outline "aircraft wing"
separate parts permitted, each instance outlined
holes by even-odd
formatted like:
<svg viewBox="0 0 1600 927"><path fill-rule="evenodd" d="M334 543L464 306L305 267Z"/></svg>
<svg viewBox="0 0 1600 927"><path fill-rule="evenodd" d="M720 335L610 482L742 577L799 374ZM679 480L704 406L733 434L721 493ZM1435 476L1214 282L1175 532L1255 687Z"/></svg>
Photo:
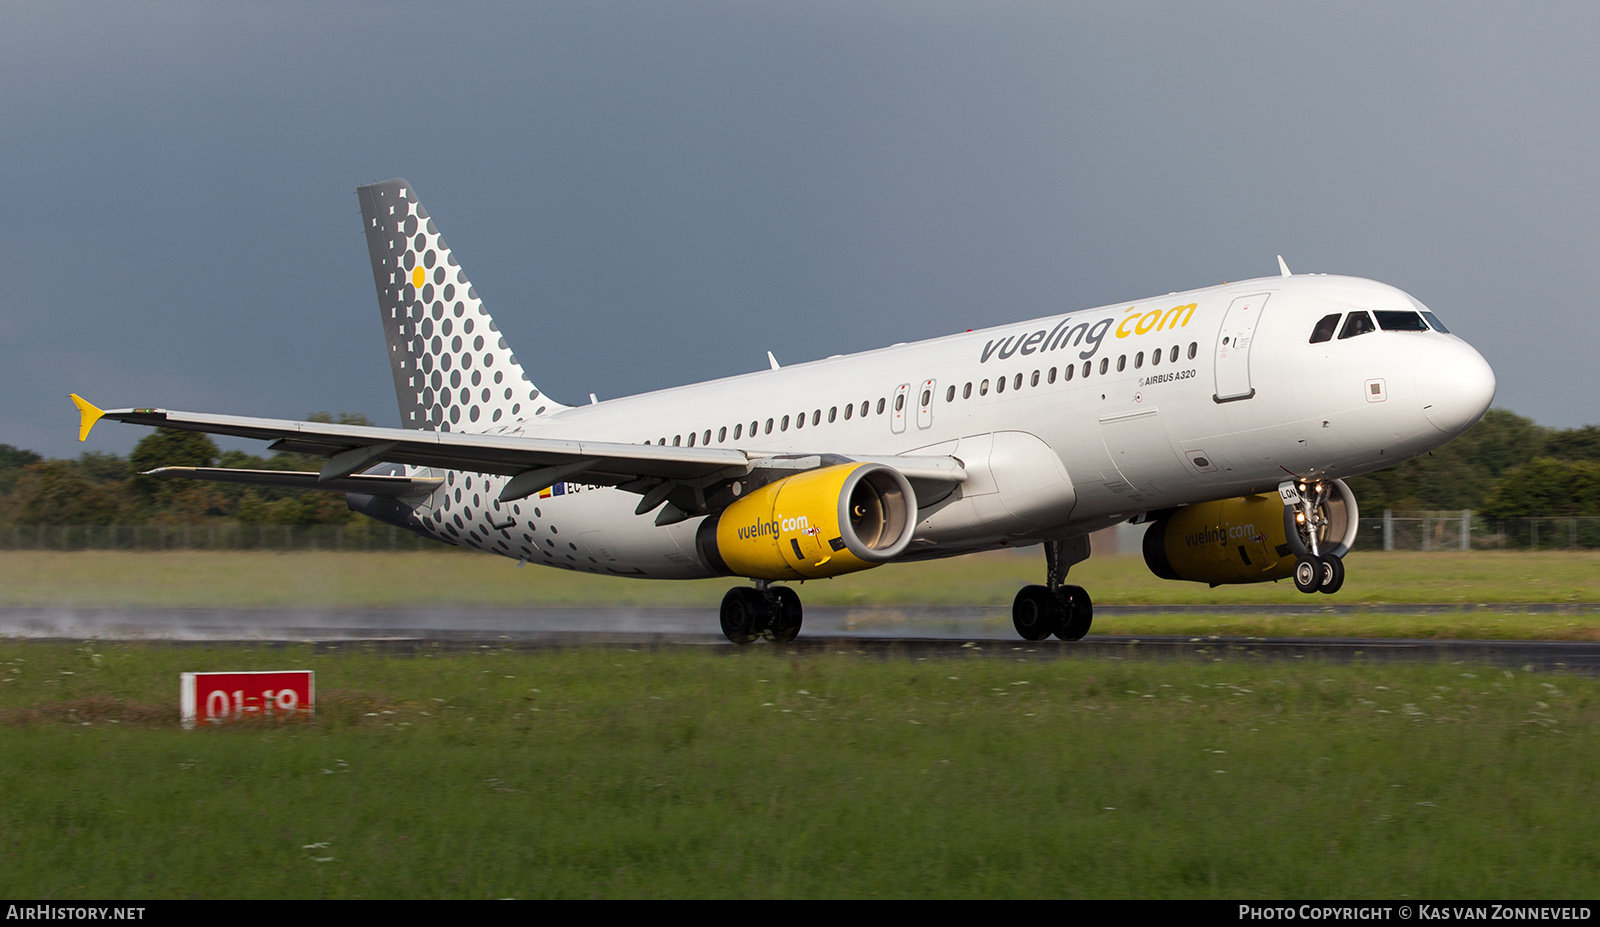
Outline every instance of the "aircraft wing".
<svg viewBox="0 0 1600 927"><path fill-rule="evenodd" d="M183 467L161 467L146 472L141 475L166 478L196 479L249 485L328 490L346 493L359 493L383 497L425 496L444 482L441 478L395 476L391 475L355 475L329 480L319 480L319 473L304 471L260 470L235 468Z"/></svg>
<svg viewBox="0 0 1600 927"><path fill-rule="evenodd" d="M339 489L333 484L379 462L510 476L500 501L522 498L563 480L616 487L646 495L664 485L702 488L766 469L795 470L851 459L825 455L774 457L728 448L667 446L565 440L514 435L414 430L221 415L148 408L102 410L75 394L71 397L80 410L80 441L99 419L269 441L272 449L329 457L310 488ZM903 470L909 479L954 485L966 479L965 469L950 457L876 458ZM172 472L166 475L218 480L211 474ZM651 506L668 497L663 492ZM368 493L371 489L343 489ZM704 507L703 496L694 508Z"/></svg>

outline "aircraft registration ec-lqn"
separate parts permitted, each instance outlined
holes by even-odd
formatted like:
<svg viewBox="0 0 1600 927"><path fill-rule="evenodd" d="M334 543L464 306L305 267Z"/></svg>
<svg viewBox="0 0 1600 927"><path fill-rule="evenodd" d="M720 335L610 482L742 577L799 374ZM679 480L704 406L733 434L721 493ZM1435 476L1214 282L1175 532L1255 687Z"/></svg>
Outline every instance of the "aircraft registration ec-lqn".
<svg viewBox="0 0 1600 927"><path fill-rule="evenodd" d="M81 440L99 418L270 441L272 448L328 457L319 473L168 467L152 474L336 491L358 512L431 538L536 564L653 580L735 575L755 581L727 592L719 616L730 641L792 640L801 628L801 600L786 582L837 576L888 564L1038 543L1045 553L1045 583L1021 588L1012 607L1016 629L1025 639L1080 639L1092 624L1092 599L1066 575L1089 555L1088 532L1126 521L1149 524L1142 547L1149 567L1162 578L1224 584L1292 579L1303 592L1337 592L1357 526L1357 502L1342 478L1387 467L1442 445L1478 421L1494 398L1494 374L1480 354L1407 293L1368 279L1282 274L874 350L586 405L567 406L547 398L529 378L407 181L396 179L357 189L403 427L366 427L137 408L103 411L77 396Z"/></svg>

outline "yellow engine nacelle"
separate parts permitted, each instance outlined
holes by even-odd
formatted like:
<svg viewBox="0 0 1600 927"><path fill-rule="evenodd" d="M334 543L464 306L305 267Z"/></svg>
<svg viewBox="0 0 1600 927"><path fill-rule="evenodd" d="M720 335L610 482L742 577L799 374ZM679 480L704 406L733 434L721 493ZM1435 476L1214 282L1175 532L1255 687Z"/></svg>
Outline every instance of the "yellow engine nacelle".
<svg viewBox="0 0 1600 927"><path fill-rule="evenodd" d="M871 568L898 557L908 546L918 517L915 496L905 476L887 465L872 463L849 463L803 472L760 487L702 522L696 533L697 552L708 567L719 572L765 580L792 580L829 577Z"/></svg>
<svg viewBox="0 0 1600 927"><path fill-rule="evenodd" d="M1297 529L1298 507L1286 505L1278 493L1268 493L1190 505L1154 520L1144 537L1143 550L1147 564L1154 574L1165 579L1205 582L1213 585L1263 582L1291 577L1298 558L1309 552ZM1357 525L1357 506L1353 495L1343 481L1333 480L1317 513L1317 544L1321 553L1343 556L1354 542Z"/></svg>

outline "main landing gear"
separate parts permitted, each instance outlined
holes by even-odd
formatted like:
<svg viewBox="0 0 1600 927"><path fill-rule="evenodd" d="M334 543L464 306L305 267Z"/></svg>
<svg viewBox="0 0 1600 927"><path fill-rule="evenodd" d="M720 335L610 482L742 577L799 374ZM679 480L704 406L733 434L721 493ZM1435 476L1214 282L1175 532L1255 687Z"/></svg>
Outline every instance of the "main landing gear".
<svg viewBox="0 0 1600 927"><path fill-rule="evenodd" d="M1075 641L1085 637L1092 623L1093 605L1087 592L1081 586L1067 585L1063 581L1070 566L1087 558L1089 554L1088 538L1082 536L1062 541L1048 541L1044 543L1047 567L1047 585L1028 585L1018 592L1013 605L1013 624L1021 637L1030 641L1044 640L1053 634L1064 641Z"/></svg>
<svg viewBox="0 0 1600 927"><path fill-rule="evenodd" d="M721 626L726 637L736 645L747 645L762 637L776 643L788 643L795 639L802 627L802 606L799 596L788 586L771 586L763 581L757 581L757 587L742 586L730 589L723 599L720 612Z"/></svg>

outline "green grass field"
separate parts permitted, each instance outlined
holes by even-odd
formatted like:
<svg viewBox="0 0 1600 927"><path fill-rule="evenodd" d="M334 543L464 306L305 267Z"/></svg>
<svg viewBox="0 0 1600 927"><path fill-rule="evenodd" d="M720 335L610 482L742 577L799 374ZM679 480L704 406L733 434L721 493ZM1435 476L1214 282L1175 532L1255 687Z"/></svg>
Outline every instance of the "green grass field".
<svg viewBox="0 0 1600 927"><path fill-rule="evenodd" d="M0 552L0 606L343 607L414 605L521 607L580 605L682 605L714 610L732 580L653 582L604 577L531 566L520 569L504 558L463 553L57 552ZM1139 615L1096 618L1095 633L1274 636L1326 635L1364 637L1600 639L1600 622L1594 614L1518 613L1516 603L1600 603L1600 552L1355 553L1349 556L1347 586L1335 597L1300 595L1289 582L1211 589L1201 584L1163 581L1152 575L1137 556L1097 556L1073 569L1071 580L1087 587L1098 605L1181 605L1282 604L1285 615ZM1042 580L1042 555L1036 550L975 555L932 563L901 564L797 587L808 606L908 607L923 605L1008 606L1020 585ZM1341 605L1408 603L1511 606L1493 611L1406 615L1378 613L1303 614L1336 602Z"/></svg>
<svg viewBox="0 0 1600 927"><path fill-rule="evenodd" d="M768 648L380 653L293 648L0 642L0 895L35 898L651 897L1592 898L1600 891L1600 681L1563 675L1513 673L1476 666L1331 665L1232 659L1206 664L1010 655L910 661ZM175 721L179 671L293 667L316 669L321 703L315 722L181 731Z"/></svg>
<svg viewBox="0 0 1600 927"><path fill-rule="evenodd" d="M60 552L0 551L0 606L64 604L166 606L376 606L421 603L502 606L574 605L716 605L733 580L645 581L606 577L533 566L520 569L506 558L462 553ZM1348 582L1333 600L1342 603L1600 603L1600 551L1577 552L1355 553L1348 558ZM1021 584L1043 581L1043 559L1037 549L966 556L937 562L900 564L799 586L807 603L819 605L1008 605ZM1152 575L1138 556L1097 556L1072 569L1071 580L1090 589L1097 603L1149 605L1258 603L1303 606L1308 601L1287 582L1210 588L1203 584L1165 581Z"/></svg>

